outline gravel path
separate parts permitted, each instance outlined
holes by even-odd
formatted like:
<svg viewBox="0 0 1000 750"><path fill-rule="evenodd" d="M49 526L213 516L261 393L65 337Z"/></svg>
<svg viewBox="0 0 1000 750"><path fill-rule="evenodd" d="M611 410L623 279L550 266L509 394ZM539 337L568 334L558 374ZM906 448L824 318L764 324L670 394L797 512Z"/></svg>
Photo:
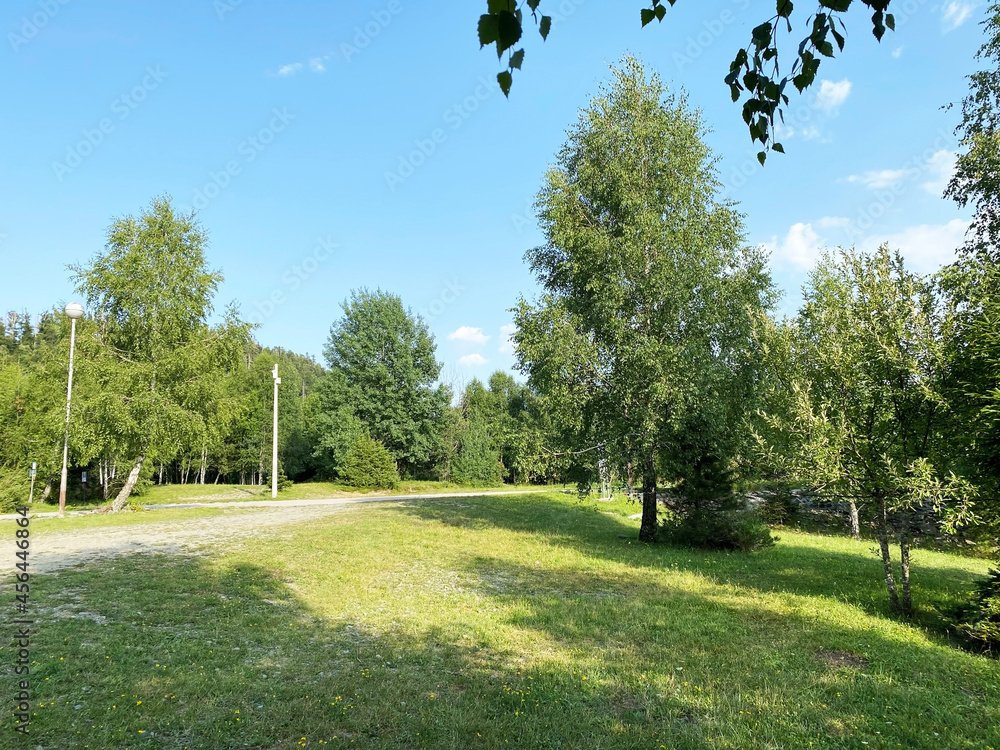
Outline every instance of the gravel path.
<svg viewBox="0 0 1000 750"><path fill-rule="evenodd" d="M315 500L259 501L181 504L149 506L158 517L162 512L163 519L155 518L143 523L62 531L50 529L32 534L31 563L33 573L46 573L120 555L142 552L205 554L223 542L273 536L289 525L310 521L349 510L358 505L370 503L398 503L406 501L508 494L526 494L530 491L511 492L452 493ZM169 511L173 508L225 508L225 514L204 518L169 520Z"/></svg>

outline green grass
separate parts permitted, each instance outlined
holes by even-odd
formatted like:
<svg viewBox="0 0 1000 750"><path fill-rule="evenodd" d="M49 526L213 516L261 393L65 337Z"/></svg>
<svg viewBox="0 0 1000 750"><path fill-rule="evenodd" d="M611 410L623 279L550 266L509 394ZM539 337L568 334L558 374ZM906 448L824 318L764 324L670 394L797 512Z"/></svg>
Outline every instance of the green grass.
<svg viewBox="0 0 1000 750"><path fill-rule="evenodd" d="M556 494L412 501L394 507L363 506L207 557L133 556L33 579L32 604L42 626L32 646L35 711L30 746L66 748L486 748L978 748L1000 748L1000 662L958 650L936 627L932 606L949 607L987 567L984 561L919 550L915 553L914 594L921 607L919 626L888 618L876 560L864 543L785 530L775 548L750 556L639 545L629 504L585 502ZM858 666L830 665L820 655L848 651ZM10 665L13 651L4 642L0 660ZM3 691L9 695L10 669L3 670Z"/></svg>
<svg viewBox="0 0 1000 750"><path fill-rule="evenodd" d="M279 493L278 500L322 499L363 496L426 494L453 492L533 490L541 489L536 485L502 485L495 487L475 487L440 481L404 480L394 490L375 490L359 488L330 482L311 482L295 483L289 488ZM254 485L171 484L150 486L143 494L134 496L138 502L147 505L199 502L224 502L270 500L270 486ZM91 510L108 504L102 500L87 502L67 503L67 510ZM58 510L57 504L36 502L31 506L34 512L52 512Z"/></svg>

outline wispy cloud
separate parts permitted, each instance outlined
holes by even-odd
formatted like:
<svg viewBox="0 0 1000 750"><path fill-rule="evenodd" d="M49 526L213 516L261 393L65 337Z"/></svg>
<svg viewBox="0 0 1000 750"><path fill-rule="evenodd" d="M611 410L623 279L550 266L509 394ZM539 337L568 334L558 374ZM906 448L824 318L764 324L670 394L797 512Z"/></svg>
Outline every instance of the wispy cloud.
<svg viewBox="0 0 1000 750"><path fill-rule="evenodd" d="M820 109L826 112L831 113L835 112L847 99L852 89L852 83L847 78L838 82L834 82L827 80L822 80L816 98L816 106Z"/></svg>
<svg viewBox="0 0 1000 750"><path fill-rule="evenodd" d="M458 361L459 366L474 367L485 365L488 361L481 355L477 353L462 356Z"/></svg>
<svg viewBox="0 0 1000 750"><path fill-rule="evenodd" d="M893 186L901 181L906 175L906 170L902 169L886 169L882 170L871 170L859 175L851 175L845 179L848 183L860 184L870 189L879 189Z"/></svg>
<svg viewBox="0 0 1000 750"><path fill-rule="evenodd" d="M942 149L935 152L922 163L899 169L870 170L859 175L851 175L844 179L847 183L860 184L872 190L897 187L907 180L915 180L925 173L928 179L920 185L927 193L940 196L954 173L957 153L946 149Z"/></svg>
<svg viewBox="0 0 1000 750"><path fill-rule="evenodd" d="M901 46L896 47L891 54L894 59L899 59L904 51L904 45L899 45Z"/></svg>
<svg viewBox="0 0 1000 750"><path fill-rule="evenodd" d="M294 75L305 70L315 73L322 73L326 72L325 62L331 57L329 55L310 57L305 63L301 62L294 62L281 66L277 71L277 75L281 77L286 77Z"/></svg>
<svg viewBox="0 0 1000 750"><path fill-rule="evenodd" d="M971 16L978 3L967 0L951 0L944 4L942 11L942 23L943 31L946 33L958 28L968 20Z"/></svg>
<svg viewBox="0 0 1000 750"><path fill-rule="evenodd" d="M456 341L478 345L483 345L489 340L490 336L484 334L482 328L466 326L462 326L449 334L446 338L450 341Z"/></svg>

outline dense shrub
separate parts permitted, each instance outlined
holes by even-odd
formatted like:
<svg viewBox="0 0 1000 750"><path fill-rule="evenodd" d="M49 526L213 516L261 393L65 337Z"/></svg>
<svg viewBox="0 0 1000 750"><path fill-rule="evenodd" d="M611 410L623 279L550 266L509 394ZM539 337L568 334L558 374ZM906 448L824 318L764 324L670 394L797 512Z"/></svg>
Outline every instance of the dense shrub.
<svg viewBox="0 0 1000 750"><path fill-rule="evenodd" d="M971 606L961 613L958 630L975 643L989 652L1000 655L1000 570L994 570L978 584Z"/></svg>
<svg viewBox="0 0 1000 750"><path fill-rule="evenodd" d="M347 452L340 473L341 480L354 487L388 489L396 487L400 479L395 463L390 453L383 445L362 432L356 438Z"/></svg>
<svg viewBox="0 0 1000 750"><path fill-rule="evenodd" d="M30 481L27 471L16 468L0 468L0 512L5 513L13 512L17 507L28 504Z"/></svg>
<svg viewBox="0 0 1000 750"><path fill-rule="evenodd" d="M470 420L460 439L459 452L454 462L453 475L454 481L460 484L475 486L497 486L503 483L503 467L500 461L498 450L494 447L488 427L483 418L477 417Z"/></svg>
<svg viewBox="0 0 1000 750"><path fill-rule="evenodd" d="M767 525L756 512L731 510L701 510L682 517L667 518L662 528L662 538L669 543L706 549L732 550L750 552L773 546L776 540Z"/></svg>

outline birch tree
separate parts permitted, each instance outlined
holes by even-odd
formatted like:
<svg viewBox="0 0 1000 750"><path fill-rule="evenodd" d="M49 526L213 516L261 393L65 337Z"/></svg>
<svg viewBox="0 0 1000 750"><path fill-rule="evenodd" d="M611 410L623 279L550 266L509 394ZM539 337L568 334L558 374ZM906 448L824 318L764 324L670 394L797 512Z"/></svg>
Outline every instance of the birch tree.
<svg viewBox="0 0 1000 750"><path fill-rule="evenodd" d="M773 294L762 256L744 245L742 218L733 204L719 197L720 184L699 116L689 108L683 96L669 95L657 75L647 75L640 62L628 57L613 71L614 79L581 113L546 180L535 203L546 242L526 255L545 293L536 304L521 301L515 313L519 365L540 392L551 396L570 441L580 452L599 446L621 464L634 463L642 477L643 509L640 538L651 542L657 533L657 456L682 437L692 413L715 399L725 399L747 360L751 311L767 307Z"/></svg>
<svg viewBox="0 0 1000 750"><path fill-rule="evenodd" d="M172 391L173 380L182 369L183 349L196 339L212 308L212 299L222 275L209 269L204 254L207 236L192 216L177 215L168 198L156 198L139 217L127 216L114 220L109 228L104 252L97 254L88 265L73 267L79 291L86 296L88 310L99 326L98 339L111 364L104 373L100 401L94 405L95 413L106 421L106 434L115 436L117 453L132 464L125 482L111 506L116 512L125 506L153 449L166 441L170 433L193 427L191 415Z"/></svg>

